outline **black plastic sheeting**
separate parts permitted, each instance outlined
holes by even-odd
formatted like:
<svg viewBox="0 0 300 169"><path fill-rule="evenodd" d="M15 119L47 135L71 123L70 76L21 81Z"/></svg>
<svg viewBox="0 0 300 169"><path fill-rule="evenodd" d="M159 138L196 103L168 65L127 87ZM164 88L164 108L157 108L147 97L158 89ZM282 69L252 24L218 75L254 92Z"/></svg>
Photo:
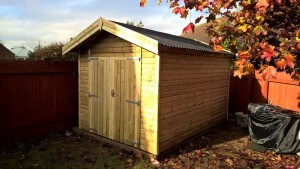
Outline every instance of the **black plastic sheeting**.
<svg viewBox="0 0 300 169"><path fill-rule="evenodd" d="M295 153L300 152L300 120L300 115L294 114L290 110L282 109L282 108L266 104L259 104L251 103L247 106L250 112L249 121L249 131L252 142L256 143L273 150L277 153Z"/></svg>

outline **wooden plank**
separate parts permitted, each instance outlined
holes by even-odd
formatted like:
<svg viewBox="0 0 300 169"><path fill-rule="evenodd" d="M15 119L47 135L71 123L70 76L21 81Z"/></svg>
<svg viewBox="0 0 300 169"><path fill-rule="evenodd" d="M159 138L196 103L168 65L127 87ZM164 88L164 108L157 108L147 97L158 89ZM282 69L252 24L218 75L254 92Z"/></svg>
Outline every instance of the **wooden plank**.
<svg viewBox="0 0 300 169"><path fill-rule="evenodd" d="M97 20L83 31L74 38L69 42L65 45L63 46L62 50L62 54L64 55L73 49L81 43L86 40L97 31L101 31L102 23L102 19L100 18Z"/></svg>
<svg viewBox="0 0 300 169"><path fill-rule="evenodd" d="M215 57L202 57L201 54L191 53L162 53L161 55L160 88L159 121L159 145L160 151L167 149L193 136L193 134L202 130L198 127L207 123L212 123L215 118L212 117L226 117L226 112L228 92L228 84L229 80L228 76L229 68L229 58ZM226 64L221 63L220 61L226 62Z"/></svg>
<svg viewBox="0 0 300 169"><path fill-rule="evenodd" d="M158 52L158 41L157 41L146 36L131 30L114 23L106 20L104 19L102 19L103 23L103 25L102 29L107 31L110 33L115 35L132 43L142 47L149 50L150 51L157 54Z"/></svg>
<svg viewBox="0 0 300 169"><path fill-rule="evenodd" d="M120 62L120 81L121 79L120 90L121 90L120 93L121 93L120 100L121 100L120 105L121 110L120 121L121 126L120 127L120 142L126 143L125 142L125 112L126 114L125 108L126 104L125 103L126 98L125 97L125 76L125 62Z"/></svg>

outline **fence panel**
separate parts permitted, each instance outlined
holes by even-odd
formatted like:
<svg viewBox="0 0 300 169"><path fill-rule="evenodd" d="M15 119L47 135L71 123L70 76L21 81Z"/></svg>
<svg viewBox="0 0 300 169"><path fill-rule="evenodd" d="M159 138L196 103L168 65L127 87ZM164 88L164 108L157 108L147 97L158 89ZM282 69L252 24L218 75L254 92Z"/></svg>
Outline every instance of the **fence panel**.
<svg viewBox="0 0 300 169"><path fill-rule="evenodd" d="M33 61L0 61L0 143L5 143L11 141L39 136L47 133L53 131L69 128L77 125L78 111L78 89L77 62L55 62Z"/></svg>
<svg viewBox="0 0 300 169"><path fill-rule="evenodd" d="M229 112L233 113L236 112L248 112L247 106L250 102L259 103L270 103L270 102L274 105L284 108L300 112L300 85L299 81L293 80L289 74L283 73L279 73L278 78L274 79L263 80L260 74L256 73L255 75L251 75L244 77L241 79L231 76L230 87Z"/></svg>

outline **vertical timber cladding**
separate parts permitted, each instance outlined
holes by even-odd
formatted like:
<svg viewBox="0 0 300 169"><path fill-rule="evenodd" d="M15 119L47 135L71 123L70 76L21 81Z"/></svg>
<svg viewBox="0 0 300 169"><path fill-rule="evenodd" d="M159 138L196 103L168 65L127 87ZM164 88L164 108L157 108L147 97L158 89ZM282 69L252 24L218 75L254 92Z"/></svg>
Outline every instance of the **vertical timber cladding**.
<svg viewBox="0 0 300 169"><path fill-rule="evenodd" d="M227 108L229 84L229 58L220 54L211 54L203 52L180 51L176 49L165 49L160 54L160 95L159 100L160 104L159 109L159 148L160 152L164 151L193 136L206 130L227 117Z"/></svg>
<svg viewBox="0 0 300 169"><path fill-rule="evenodd" d="M132 146L137 147L150 153L157 154L157 133L158 91L158 56L131 43L112 35L108 35L100 40L94 45L90 47L90 50L82 54L79 60L80 64L80 78L79 82L80 88L80 101L79 124L79 128L126 144ZM134 117L128 114L134 110ZM134 125L132 120L129 118L135 118Z"/></svg>
<svg viewBox="0 0 300 169"><path fill-rule="evenodd" d="M90 86L89 101L89 107L90 117L89 115L90 132L94 132L94 133L131 146L139 147L140 117L140 98L141 64L141 59L140 52L136 53L130 52L131 43L123 42L114 37L110 36L92 47L89 53Z"/></svg>

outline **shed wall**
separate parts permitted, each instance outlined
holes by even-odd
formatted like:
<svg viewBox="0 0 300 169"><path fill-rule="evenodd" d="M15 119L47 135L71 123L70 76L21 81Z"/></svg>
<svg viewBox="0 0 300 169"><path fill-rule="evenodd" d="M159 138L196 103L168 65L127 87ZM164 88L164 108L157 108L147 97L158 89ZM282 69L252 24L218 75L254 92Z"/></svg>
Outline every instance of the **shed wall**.
<svg viewBox="0 0 300 169"><path fill-rule="evenodd" d="M86 47L90 49L90 57L133 57L141 56L142 65L141 88L141 104L140 137L140 143L139 145L141 149L154 154L157 154L157 114L158 110L157 106L158 98L158 60L159 62L158 56L140 47L122 39L116 36L107 33L104 35L102 35L100 39L90 46ZM82 50L80 55L79 62L79 128L88 131L90 127L89 120L90 115L89 114L89 80L88 69L89 71L88 62L88 50Z"/></svg>
<svg viewBox="0 0 300 169"><path fill-rule="evenodd" d="M186 50L168 49L165 48L160 51L160 63L159 110L158 120L159 126L159 152L164 151L204 131L213 126L227 117L227 113L229 89L229 69L230 63L228 57L221 55L211 54L203 52L198 52Z"/></svg>

